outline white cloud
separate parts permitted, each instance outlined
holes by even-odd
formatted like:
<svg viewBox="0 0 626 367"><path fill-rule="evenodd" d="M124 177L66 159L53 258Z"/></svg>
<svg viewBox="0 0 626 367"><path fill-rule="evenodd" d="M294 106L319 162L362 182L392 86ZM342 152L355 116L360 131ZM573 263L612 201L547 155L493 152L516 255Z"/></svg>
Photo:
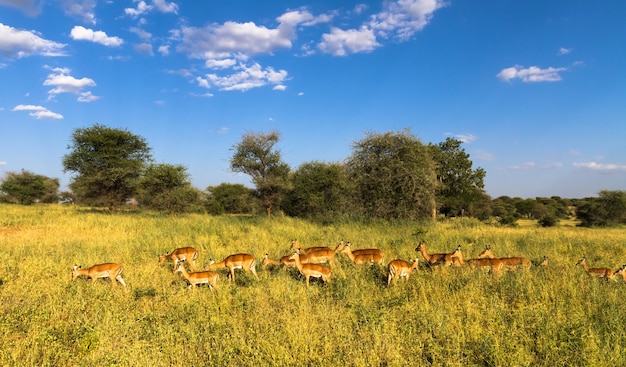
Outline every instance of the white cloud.
<svg viewBox="0 0 626 367"><path fill-rule="evenodd" d="M140 38L143 40L149 40L152 38L152 34L140 28L136 27L131 27L129 30L133 33L134 33Z"/></svg>
<svg viewBox="0 0 626 367"><path fill-rule="evenodd" d="M447 5L443 0L400 0L387 3L383 11L373 16L368 25L370 28L376 30L378 34L384 37L395 37L401 40L405 40L411 37L415 33L422 30L432 19L435 11Z"/></svg>
<svg viewBox="0 0 626 367"><path fill-rule="evenodd" d="M16 105L11 111L30 111L29 115L37 119L47 118L50 119L63 119L63 115L53 112L42 106L32 105Z"/></svg>
<svg viewBox="0 0 626 367"><path fill-rule="evenodd" d="M280 84L275 86L274 85L273 90L285 91L288 88L284 85Z"/></svg>
<svg viewBox="0 0 626 367"><path fill-rule="evenodd" d="M205 65L207 68L212 69L223 69L230 68L236 65L237 64L237 60L232 58L228 58L224 59L210 59L206 60Z"/></svg>
<svg viewBox="0 0 626 367"><path fill-rule="evenodd" d="M611 164L592 162L582 162L580 163L575 163L572 165L576 168L593 171L610 173L611 172L626 172L626 164Z"/></svg>
<svg viewBox="0 0 626 367"><path fill-rule="evenodd" d="M42 38L33 31L20 30L0 23L0 56L4 56L10 58L20 58L33 55L50 56L66 56L62 49L67 45L47 40Z"/></svg>
<svg viewBox="0 0 626 367"><path fill-rule="evenodd" d="M544 69L534 66L527 68L523 68L525 67L517 65L513 67L502 69L497 76L501 81L509 81L513 79L520 79L524 82L552 82L561 80L560 72L567 70L568 69L562 67L556 68L551 67Z"/></svg>
<svg viewBox="0 0 626 367"><path fill-rule="evenodd" d="M336 56L344 56L351 53L369 52L382 45L377 38L394 38L400 41L406 41L417 32L422 30L432 19L435 11L447 5L443 0L399 0L385 3L382 11L372 16L369 21L364 24L358 29L343 30L335 27L331 28L331 33L322 34L322 40L317 47L323 52L332 54ZM357 6L354 10L359 13L365 10L365 6Z"/></svg>
<svg viewBox="0 0 626 367"><path fill-rule="evenodd" d="M474 135L469 133L465 134L458 134L454 135L454 137L464 143L470 143L476 140L478 138Z"/></svg>
<svg viewBox="0 0 626 367"><path fill-rule="evenodd" d="M367 52L371 51L380 46L372 29L364 27L358 30L352 29L346 31L333 27L331 33L323 34L323 41L317 46L322 52L329 53L336 56L344 56L350 53Z"/></svg>
<svg viewBox="0 0 626 367"><path fill-rule="evenodd" d="M560 55L568 54L572 52L572 50L571 48L567 48L561 47L558 52L559 56Z"/></svg>
<svg viewBox="0 0 626 367"><path fill-rule="evenodd" d="M0 5L3 5L13 7L19 9L26 14L30 16L34 16L38 15L41 11L42 3L41 1L33 0L0 0Z"/></svg>
<svg viewBox="0 0 626 367"><path fill-rule="evenodd" d="M54 88L48 91L49 100L53 99L56 95L64 93L70 93L78 95L78 100L82 102L90 102L99 98L98 97L92 96L91 93L83 92L85 88L96 86L96 83L92 79L84 77L80 79L75 78L69 74L71 70L66 68L52 68L53 73L48 75L47 79L43 83L44 86L53 86Z"/></svg>
<svg viewBox="0 0 626 367"><path fill-rule="evenodd" d="M169 45L161 45L163 46L159 46L157 50L162 56L166 56L169 55Z"/></svg>
<svg viewBox="0 0 626 367"><path fill-rule="evenodd" d="M263 69L258 63L248 66L241 64L237 68L239 71L233 74L222 76L215 74L207 74L206 79L200 78L197 79L208 85L213 85L222 90L230 91L235 90L245 91L254 88L264 86L269 84L280 85L287 79L287 72L284 70L277 71L270 67Z"/></svg>
<svg viewBox="0 0 626 367"><path fill-rule="evenodd" d="M173 2L168 3L164 0L153 0L153 3L156 9L163 13L171 13L178 14L178 10L179 8L177 4Z"/></svg>
<svg viewBox="0 0 626 367"><path fill-rule="evenodd" d="M74 40L84 40L93 42L101 44L108 47L118 47L123 44L123 40L118 37L109 37L105 32L101 31L94 31L81 26L76 26L72 28L70 35Z"/></svg>
<svg viewBox="0 0 626 367"><path fill-rule="evenodd" d="M134 50L139 53L146 54L152 56L154 55L152 45L148 43L141 43L133 46Z"/></svg>
<svg viewBox="0 0 626 367"><path fill-rule="evenodd" d="M514 165L509 167L510 170L526 170L534 168L536 165L536 163L531 161L531 162L524 163L520 165Z"/></svg>
<svg viewBox="0 0 626 367"><path fill-rule="evenodd" d="M66 15L73 16L71 17L82 19L84 23L93 25L96 24L96 20L94 10L96 6L96 0L63 0L61 4Z"/></svg>
<svg viewBox="0 0 626 367"><path fill-rule="evenodd" d="M125 8L124 10L125 14L126 14L134 18L135 18L146 13L150 11L153 7L149 5L144 1L139 1L136 8Z"/></svg>
<svg viewBox="0 0 626 367"><path fill-rule="evenodd" d="M3 165L7 165L7 162L5 161L0 161L0 166Z"/></svg>

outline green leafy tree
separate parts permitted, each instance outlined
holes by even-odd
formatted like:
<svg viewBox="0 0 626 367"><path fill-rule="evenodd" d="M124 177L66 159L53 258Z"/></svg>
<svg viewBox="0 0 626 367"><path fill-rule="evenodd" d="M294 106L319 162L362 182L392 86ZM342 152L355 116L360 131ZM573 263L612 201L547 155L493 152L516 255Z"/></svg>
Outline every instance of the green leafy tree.
<svg viewBox="0 0 626 367"><path fill-rule="evenodd" d="M237 145L233 146L234 154L230 162L230 166L232 171L250 175L255 186L257 195L266 211L267 216L271 217L272 208L279 207L282 200L289 187L289 177L290 169L288 165L282 161L280 151L274 148L280 137L278 131L273 131L268 133L257 133L249 132L243 135L242 139Z"/></svg>
<svg viewBox="0 0 626 367"><path fill-rule="evenodd" d="M198 211L202 206L200 198L200 192L192 187L186 167L181 165L161 164L150 164L144 170L143 175L139 181L139 193L138 198L141 205L151 209L165 211L169 213L180 213L185 212Z"/></svg>
<svg viewBox="0 0 626 367"><path fill-rule="evenodd" d="M626 223L626 191L616 191L604 190L599 193L598 198L588 198L581 202L576 209L576 216L581 222L580 226L603 226L621 224Z"/></svg>
<svg viewBox="0 0 626 367"><path fill-rule="evenodd" d="M254 213L257 206L253 204L254 200L254 191L241 184L223 183L217 186L211 186L207 188L208 195L207 204L207 208L210 213L216 215L227 213L230 214L249 214Z"/></svg>
<svg viewBox="0 0 626 367"><path fill-rule="evenodd" d="M397 133L388 132L384 133L366 133L366 137L353 144L353 152L346 162L348 176L355 188L354 200L358 206L359 212L367 217L390 219L423 219L433 215L435 208L435 196L437 184L435 164L428 148L407 129Z"/></svg>
<svg viewBox="0 0 626 367"><path fill-rule="evenodd" d="M28 205L35 202L56 203L59 199L58 189L60 187L58 179L49 178L43 175L36 174L23 169L20 173L12 172L7 172L0 186L0 190L4 193L7 201Z"/></svg>
<svg viewBox="0 0 626 367"><path fill-rule="evenodd" d="M286 214L293 216L329 221L343 216L349 208L350 185L344 164L315 162L303 163L291 176L292 187L284 204Z"/></svg>
<svg viewBox="0 0 626 367"><path fill-rule="evenodd" d="M440 183L437 190L437 201L439 212L447 216L463 215L484 199L484 180L486 173L483 168L472 169L473 162L469 158L471 157L461 147L462 141L448 137L445 141L436 145L430 144L429 147L436 163L437 178ZM467 214L471 215L474 214L470 212Z"/></svg>
<svg viewBox="0 0 626 367"><path fill-rule="evenodd" d="M151 160L150 149L145 140L141 137L133 134L126 130L115 129L96 124L91 127L76 129L72 135L72 143L67 147L72 151L63 158L64 171L74 173L69 186L76 196L77 202L89 205L102 205L113 209L125 203L129 199L135 196L137 181L145 164Z"/></svg>

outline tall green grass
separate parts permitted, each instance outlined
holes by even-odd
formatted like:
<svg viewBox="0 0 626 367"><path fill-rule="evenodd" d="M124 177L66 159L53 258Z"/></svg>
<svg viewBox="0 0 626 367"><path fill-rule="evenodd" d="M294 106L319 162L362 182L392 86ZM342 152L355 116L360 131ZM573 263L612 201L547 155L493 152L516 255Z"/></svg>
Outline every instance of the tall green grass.
<svg viewBox="0 0 626 367"><path fill-rule="evenodd" d="M291 218L214 217L201 215L167 216L151 213L107 213L62 206L0 206L0 365L31 366L109 365L132 366L199 366L203 365L290 366L297 365L398 366L411 365L464 366L626 366L626 313L623 306L626 284L593 279L573 264L584 255L592 268L598 266L616 268L626 262L625 229L587 229L570 226L503 228L491 227L469 219L436 224L402 223L341 224L322 226ZM338 254L338 265L329 284L313 281L309 289L295 269L261 268L260 263L265 252L275 259L289 253L290 239L297 239L303 246L326 245L333 247L342 239L351 242L354 249L373 247L384 249L387 263L396 258L415 258L417 241L426 240L428 252L450 252L460 243L466 258L472 258L488 244L497 256L524 255L536 263L546 254L550 259L550 267L504 273L500 278L479 270L465 268L429 269L420 267L409 280L386 288L386 268L353 266L344 254ZM222 270L217 292L204 287L189 291L185 279L172 272L172 263L158 266L158 255L182 246L194 246L201 252L197 263L201 268L212 259L219 261L231 253L244 252L257 256L259 280L239 272L233 285ZM93 283L82 278L71 282L70 270L74 264L85 266L106 262L123 263L127 288L112 285L107 279Z"/></svg>

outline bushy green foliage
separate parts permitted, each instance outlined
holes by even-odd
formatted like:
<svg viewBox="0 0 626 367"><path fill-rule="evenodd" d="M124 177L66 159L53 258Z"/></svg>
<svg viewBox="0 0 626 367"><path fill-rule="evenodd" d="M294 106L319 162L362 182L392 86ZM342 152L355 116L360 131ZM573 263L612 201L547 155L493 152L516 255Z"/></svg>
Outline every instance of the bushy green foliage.
<svg viewBox="0 0 626 367"><path fill-rule="evenodd" d="M0 185L0 193L3 193L4 201L28 205L36 202L51 203L55 203L59 200L58 190L60 185L58 179L52 179L42 175L36 174L22 169L21 173L13 172L7 172Z"/></svg>

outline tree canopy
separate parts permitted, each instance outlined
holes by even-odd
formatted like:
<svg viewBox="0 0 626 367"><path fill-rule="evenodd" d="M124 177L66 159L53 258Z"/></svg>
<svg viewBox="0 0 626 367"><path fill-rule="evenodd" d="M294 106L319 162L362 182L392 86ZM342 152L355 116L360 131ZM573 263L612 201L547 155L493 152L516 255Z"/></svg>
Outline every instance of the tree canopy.
<svg viewBox="0 0 626 367"><path fill-rule="evenodd" d="M63 157L64 172L74 172L69 186L76 196L78 202L90 205L104 205L110 208L118 207L136 194L136 184L143 167L151 158L150 149L144 138L133 134L126 130L115 129L96 124L91 127L76 129L72 135L72 143L67 147L72 151Z"/></svg>
<svg viewBox="0 0 626 367"><path fill-rule="evenodd" d="M58 190L60 186L57 178L49 178L43 175L36 174L29 171L24 170L19 173L15 172L7 172L0 186L0 191L4 194L7 201L26 205L31 204L37 201L47 203L53 203L59 200Z"/></svg>
<svg viewBox="0 0 626 367"><path fill-rule="evenodd" d="M349 178L354 185L355 191L354 199L358 202L360 210L364 216L388 219L400 218L405 219L423 219L431 216L435 208L435 194L437 186L435 164L428 148L408 130L395 133L390 132L382 133L367 133L365 138L353 144L353 153L348 159L346 164Z"/></svg>
<svg viewBox="0 0 626 367"><path fill-rule="evenodd" d="M250 175L255 186L257 194L266 210L267 217L271 217L272 208L279 205L286 191L289 187L289 175L290 169L288 165L282 161L281 155L279 150L275 149L276 144L280 138L280 134L276 131L272 131L268 133L259 133L249 132L243 135L242 140L232 148L235 152L230 161L231 171L243 173Z"/></svg>

